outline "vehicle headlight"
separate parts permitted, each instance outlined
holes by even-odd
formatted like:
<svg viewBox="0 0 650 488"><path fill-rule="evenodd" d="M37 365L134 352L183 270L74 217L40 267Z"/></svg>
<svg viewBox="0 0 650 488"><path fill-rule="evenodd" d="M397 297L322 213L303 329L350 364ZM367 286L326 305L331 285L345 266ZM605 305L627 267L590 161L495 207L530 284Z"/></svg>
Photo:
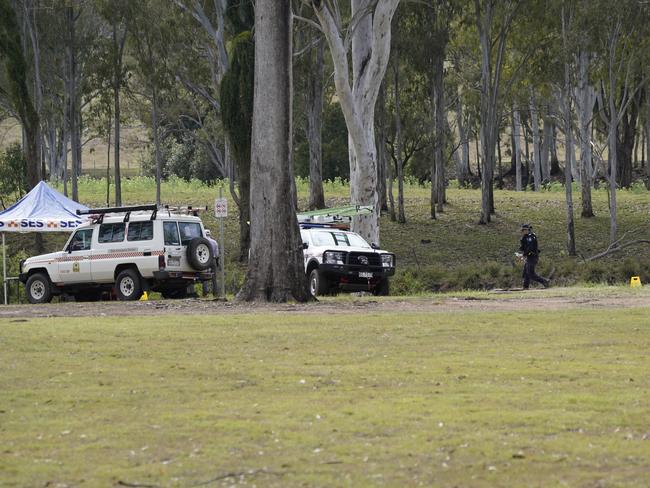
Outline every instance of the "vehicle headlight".
<svg viewBox="0 0 650 488"><path fill-rule="evenodd" d="M394 263L394 259L393 255L389 254L382 254L381 257L382 266L385 267L393 267Z"/></svg>
<svg viewBox="0 0 650 488"><path fill-rule="evenodd" d="M337 264L341 265L345 264L345 252L327 251L323 255L323 259L324 263L329 264Z"/></svg>

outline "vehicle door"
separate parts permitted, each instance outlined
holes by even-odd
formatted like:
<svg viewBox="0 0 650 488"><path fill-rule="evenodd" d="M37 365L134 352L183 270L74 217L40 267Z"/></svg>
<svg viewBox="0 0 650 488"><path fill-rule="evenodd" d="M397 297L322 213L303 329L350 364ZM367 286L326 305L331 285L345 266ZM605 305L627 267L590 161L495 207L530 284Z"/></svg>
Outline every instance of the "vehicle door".
<svg viewBox="0 0 650 488"><path fill-rule="evenodd" d="M91 253L93 229L81 229L76 231L66 247L64 255L60 259L58 265L60 278L62 282L66 284L73 283L92 282L91 265Z"/></svg>
<svg viewBox="0 0 650 488"><path fill-rule="evenodd" d="M140 274L147 279L153 276L153 272L159 269L158 253L161 249L154 249L154 221L147 220L145 221L132 221L128 223L127 236L127 247L136 249L136 261Z"/></svg>
<svg viewBox="0 0 650 488"><path fill-rule="evenodd" d="M166 266L169 271L181 271L186 258L184 254L179 232L177 221L163 221L163 229Z"/></svg>
<svg viewBox="0 0 650 488"><path fill-rule="evenodd" d="M115 223L102 223L99 227L96 243L93 250L92 257L92 272L94 281L101 283L110 283L114 280L116 267L121 264L136 261L133 257L127 257L130 255L134 255L137 248L130 248L124 245L126 225L123 221Z"/></svg>

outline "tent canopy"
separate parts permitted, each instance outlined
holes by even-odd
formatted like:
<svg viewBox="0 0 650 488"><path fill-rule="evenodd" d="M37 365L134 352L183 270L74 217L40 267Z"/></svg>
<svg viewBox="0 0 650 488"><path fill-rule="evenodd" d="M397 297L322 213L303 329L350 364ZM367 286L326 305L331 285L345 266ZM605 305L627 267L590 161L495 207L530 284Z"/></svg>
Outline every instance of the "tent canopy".
<svg viewBox="0 0 650 488"><path fill-rule="evenodd" d="M25 196L6 210L0 213L0 232L68 232L73 230L84 221L75 213L77 209L82 210L88 210L88 208L68 198L48 186L46 182L42 181Z"/></svg>

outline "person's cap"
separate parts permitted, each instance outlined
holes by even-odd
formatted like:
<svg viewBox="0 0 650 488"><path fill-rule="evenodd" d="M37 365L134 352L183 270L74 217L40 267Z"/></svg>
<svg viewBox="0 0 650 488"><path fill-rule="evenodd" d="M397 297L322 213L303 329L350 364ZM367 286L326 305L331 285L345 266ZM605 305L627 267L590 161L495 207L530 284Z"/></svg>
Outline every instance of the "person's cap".
<svg viewBox="0 0 650 488"><path fill-rule="evenodd" d="M532 225L528 224L529 223L525 223L521 225L521 230L527 230L532 229Z"/></svg>
<svg viewBox="0 0 650 488"><path fill-rule="evenodd" d="M205 234L206 236L210 236L211 235L211 231L209 229L205 229Z"/></svg>

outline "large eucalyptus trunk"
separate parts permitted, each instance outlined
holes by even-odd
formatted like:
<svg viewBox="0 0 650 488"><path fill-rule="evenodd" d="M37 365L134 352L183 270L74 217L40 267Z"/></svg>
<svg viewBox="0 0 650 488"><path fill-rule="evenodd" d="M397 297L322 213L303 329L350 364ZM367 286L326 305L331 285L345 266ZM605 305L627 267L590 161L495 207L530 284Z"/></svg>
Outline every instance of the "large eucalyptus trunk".
<svg viewBox="0 0 650 488"><path fill-rule="evenodd" d="M539 191L541 187L541 165L540 144L539 127L537 103L532 86L530 89L529 102L533 147L533 152L532 163L534 187L535 191Z"/></svg>
<svg viewBox="0 0 650 488"><path fill-rule="evenodd" d="M374 128L374 112L380 86L387 67L390 49L391 21L400 0L386 0L370 6L366 0L352 0L352 17L359 20L352 36L352 66L353 84L349 79L349 68L346 45L328 2L312 1L315 13L325 34L332 56L334 67L334 78L336 89L349 133L351 204L372 206L374 212L370 215L358 216L353 219L352 229L360 234L371 243L379 244L379 200L377 190L376 150Z"/></svg>
<svg viewBox="0 0 650 488"><path fill-rule="evenodd" d="M595 91L589 84L588 74L589 64L589 56L587 52L583 50L578 54L578 77L576 101L578 116L578 129L580 149L580 167L581 197L582 205L581 216L584 218L590 218L594 216L592 201L591 190L593 183L592 147L591 142L591 129L593 110L595 99Z"/></svg>
<svg viewBox="0 0 650 488"><path fill-rule="evenodd" d="M289 300L306 301L310 298L304 271L302 245L294 204L294 188L291 183L292 131L292 36L290 3L273 0L256 0L255 23L257 41L255 45L255 76L251 163L251 248L250 261L245 283L237 296L239 300L284 302Z"/></svg>
<svg viewBox="0 0 650 488"><path fill-rule="evenodd" d="M522 159L521 140L521 122L520 113L516 103L513 106L513 143L513 159L515 163L515 185L516 191L522 191L522 164L521 157Z"/></svg>
<svg viewBox="0 0 650 488"><path fill-rule="evenodd" d="M310 71L308 75L307 100L307 131L309 150L309 179L310 183L309 206L311 210L325 208L322 172L322 132L323 98L324 56L325 41L321 38L317 43L315 60L314 64L310 64Z"/></svg>

